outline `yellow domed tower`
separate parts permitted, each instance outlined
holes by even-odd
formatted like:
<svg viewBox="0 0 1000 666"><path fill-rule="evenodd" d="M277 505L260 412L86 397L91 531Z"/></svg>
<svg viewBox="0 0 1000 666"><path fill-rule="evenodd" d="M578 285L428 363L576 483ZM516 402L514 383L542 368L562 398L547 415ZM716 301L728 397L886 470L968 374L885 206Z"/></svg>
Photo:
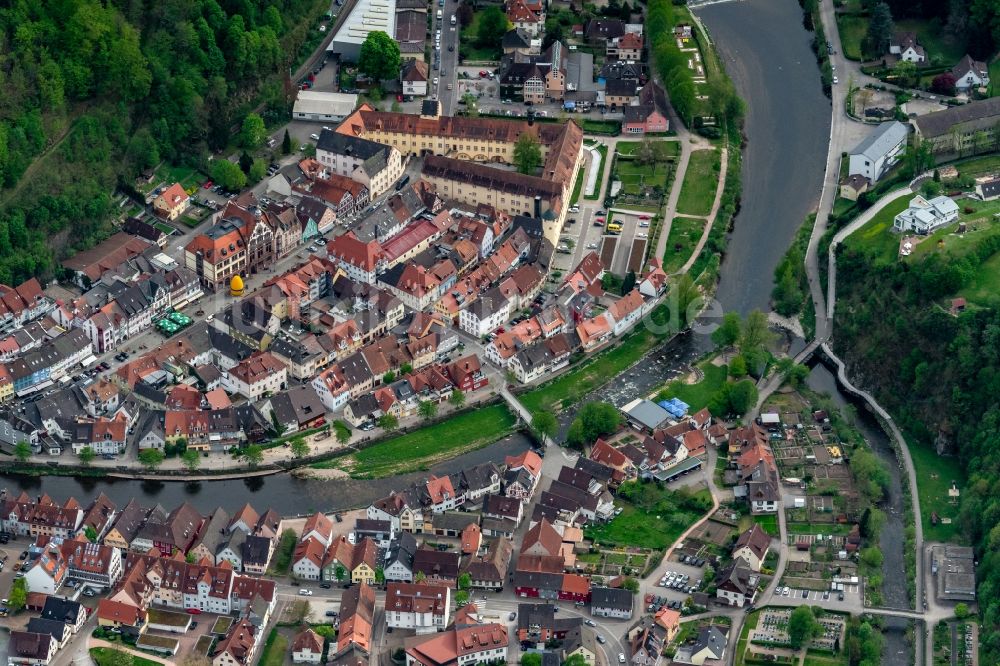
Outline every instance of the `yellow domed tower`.
<svg viewBox="0 0 1000 666"><path fill-rule="evenodd" d="M230 292L232 297L239 297L243 295L244 291L244 283L240 275L236 274L232 278L230 282Z"/></svg>

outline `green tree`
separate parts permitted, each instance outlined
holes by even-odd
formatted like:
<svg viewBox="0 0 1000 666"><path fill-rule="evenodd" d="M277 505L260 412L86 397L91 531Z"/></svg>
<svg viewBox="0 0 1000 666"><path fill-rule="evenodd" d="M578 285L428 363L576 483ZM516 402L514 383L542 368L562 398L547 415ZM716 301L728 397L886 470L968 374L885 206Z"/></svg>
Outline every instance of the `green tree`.
<svg viewBox="0 0 1000 666"><path fill-rule="evenodd" d="M337 442L341 445L345 445L350 441L351 433L349 429L345 426L339 422L335 428Z"/></svg>
<svg viewBox="0 0 1000 666"><path fill-rule="evenodd" d="M761 310L754 310L747 315L743 324L741 336L738 345L740 351L747 363L748 370L753 373L759 373L767 359L768 347L774 341L774 334L770 331L767 316Z"/></svg>
<svg viewBox="0 0 1000 666"><path fill-rule="evenodd" d="M256 150L263 144L267 136L267 132L265 124L261 116L252 112L246 115L242 123L240 138L241 145L247 150Z"/></svg>
<svg viewBox="0 0 1000 666"><path fill-rule="evenodd" d="M20 462L24 462L28 460L32 454L32 450L30 444L22 439L15 445L14 452L15 456Z"/></svg>
<svg viewBox="0 0 1000 666"><path fill-rule="evenodd" d="M92 543L96 543L99 535L96 530L93 526L88 525L84 529L84 534L88 541Z"/></svg>
<svg viewBox="0 0 1000 666"><path fill-rule="evenodd" d="M861 562L873 570L877 570L881 569L883 561L883 553L876 547L869 547L862 550L859 557Z"/></svg>
<svg viewBox="0 0 1000 666"><path fill-rule="evenodd" d="M471 575L466 572L460 575L457 582L459 589L464 590L468 590L471 586L472 582Z"/></svg>
<svg viewBox="0 0 1000 666"><path fill-rule="evenodd" d="M382 384L390 384L395 381L396 376L394 372L388 371L382 376Z"/></svg>
<svg viewBox="0 0 1000 666"><path fill-rule="evenodd" d="M540 442L544 442L546 438L553 438L558 430L558 422L556 418L550 411L544 410L540 410L532 413L532 417L531 428Z"/></svg>
<svg viewBox="0 0 1000 666"><path fill-rule="evenodd" d="M437 403L431 400L422 400L418 406L418 412L424 420L431 420L438 414L438 407Z"/></svg>
<svg viewBox="0 0 1000 666"><path fill-rule="evenodd" d="M536 652L537 653L530 653L522 654L520 661L521 666L541 666L542 662L541 654Z"/></svg>
<svg viewBox="0 0 1000 666"><path fill-rule="evenodd" d="M398 77L400 69L400 52L399 45L388 35L382 31L371 31L361 46L358 62L358 69L377 83L386 80L392 80Z"/></svg>
<svg viewBox="0 0 1000 666"><path fill-rule="evenodd" d="M510 24L506 15L500 7L495 5L491 5L480 12L478 30L476 36L476 43L479 48L500 50L502 39L507 32Z"/></svg>
<svg viewBox="0 0 1000 666"><path fill-rule="evenodd" d="M374 579L377 585L382 585L385 581L385 575L383 567L376 567L374 574Z"/></svg>
<svg viewBox="0 0 1000 666"><path fill-rule="evenodd" d="M422 571L418 571L414 576L414 583L422 583L426 582L426 574Z"/></svg>
<svg viewBox="0 0 1000 666"><path fill-rule="evenodd" d="M304 437L295 437L290 443L291 454L296 458L301 458L309 454L310 448Z"/></svg>
<svg viewBox="0 0 1000 666"><path fill-rule="evenodd" d="M465 590L457 590L454 596L457 609L464 606L469 603L469 592Z"/></svg>
<svg viewBox="0 0 1000 666"><path fill-rule="evenodd" d="M968 605L963 602L957 603L954 609L955 617L960 620L965 620L971 615L970 610Z"/></svg>
<svg viewBox="0 0 1000 666"><path fill-rule="evenodd" d="M618 409L608 402L588 402L580 409L567 434L567 444L576 448L581 448L594 442L598 437L612 433L619 427L621 418Z"/></svg>
<svg viewBox="0 0 1000 666"><path fill-rule="evenodd" d="M578 652L569 656L567 659L562 662L562 666L588 666L588 663L584 655Z"/></svg>
<svg viewBox="0 0 1000 666"><path fill-rule="evenodd" d="M889 44L894 32L893 16L889 7L885 2L880 2L872 8L865 40L865 44L869 57L877 57L888 52Z"/></svg>
<svg viewBox="0 0 1000 666"><path fill-rule="evenodd" d="M635 578L631 577L626 577L622 582L622 588L630 592L634 593L638 592L639 588L639 582Z"/></svg>
<svg viewBox="0 0 1000 666"><path fill-rule="evenodd" d="M197 470L201 463L201 457L198 451L192 449L184 451L181 455L181 459L182 463L189 472L193 472Z"/></svg>
<svg viewBox="0 0 1000 666"><path fill-rule="evenodd" d="M9 595L8 604L9 609L15 613L24 608L26 604L27 588L27 584L25 578L16 578L12 584Z"/></svg>
<svg viewBox="0 0 1000 666"><path fill-rule="evenodd" d="M386 432L390 432L395 430L399 427L399 423L397 417L391 413L387 413L378 418L377 425Z"/></svg>
<svg viewBox="0 0 1000 666"><path fill-rule="evenodd" d="M732 412L739 415L746 414L751 408L755 406L758 398L758 392L755 383L747 378L732 385L729 392L729 401Z"/></svg>
<svg viewBox="0 0 1000 666"><path fill-rule="evenodd" d="M716 346L725 348L735 345L741 336L742 326L741 320L739 314L735 312L729 312L724 314L722 323L712 332L711 337Z"/></svg>
<svg viewBox="0 0 1000 666"><path fill-rule="evenodd" d="M249 170L248 176L249 182L257 183L265 178L267 171L267 164L265 160L261 159L255 159L253 162Z"/></svg>
<svg viewBox="0 0 1000 666"><path fill-rule="evenodd" d="M96 455L95 451L89 446L85 446L78 452L78 457L82 465L89 466L91 462L95 459Z"/></svg>
<svg viewBox="0 0 1000 666"><path fill-rule="evenodd" d="M339 582L343 582L345 578L347 573L346 569L342 564L338 563L335 567L334 572L335 579Z"/></svg>
<svg viewBox="0 0 1000 666"><path fill-rule="evenodd" d="M792 612L789 618L788 625L789 638L792 649L798 650L822 630L822 626L816 619L812 608L808 606L798 606Z"/></svg>
<svg viewBox="0 0 1000 666"><path fill-rule="evenodd" d="M629 271L625 276L622 285L621 291L621 295L623 296L631 292L635 288L636 280L636 275L634 271Z"/></svg>
<svg viewBox="0 0 1000 666"><path fill-rule="evenodd" d="M896 78L898 85L905 87L909 87L913 86L917 79L917 67L915 63L908 61L899 61L893 69L893 73Z"/></svg>
<svg viewBox="0 0 1000 666"><path fill-rule="evenodd" d="M282 142L282 149L281 147L282 154L287 155L291 154L292 150L292 144L290 135L286 127Z"/></svg>
<svg viewBox="0 0 1000 666"><path fill-rule="evenodd" d="M211 169L211 176L214 182L231 191L240 191L246 186L246 176L239 166L225 159L218 159L213 161Z"/></svg>
<svg viewBox="0 0 1000 666"><path fill-rule="evenodd" d="M158 468L163 462L165 458L165 455L163 451L157 448L148 448L140 451L138 455L139 461L148 472L151 472Z"/></svg>
<svg viewBox="0 0 1000 666"><path fill-rule="evenodd" d="M790 262L786 262L782 269L777 283L772 293L775 303L775 311L784 316L792 316L798 314L801 310L804 298L796 268Z"/></svg>
<svg viewBox="0 0 1000 666"><path fill-rule="evenodd" d="M513 152L513 161L518 171L523 174L534 175L538 167L541 165L542 157L540 145L537 139L534 135L527 133L521 133L515 144Z"/></svg>
<svg viewBox="0 0 1000 666"><path fill-rule="evenodd" d="M244 448L241 457L251 469L255 468L262 463L264 456L264 450L260 445L252 444Z"/></svg>
<svg viewBox="0 0 1000 666"><path fill-rule="evenodd" d="M729 364L729 375L736 378L744 377L747 373L747 369L745 359L740 355L738 355L733 358Z"/></svg>
<svg viewBox="0 0 1000 666"><path fill-rule="evenodd" d="M400 367L399 373L401 377L412 373L413 369L412 365L408 363L403 363Z"/></svg>
<svg viewBox="0 0 1000 666"><path fill-rule="evenodd" d="M251 168L253 164L253 159L247 151L243 151L239 158L238 165L241 171L245 174L249 174Z"/></svg>
<svg viewBox="0 0 1000 666"><path fill-rule="evenodd" d="M678 324L683 328L687 326L689 319L697 315L695 304L698 300L700 295L697 287L689 273L683 273L675 283L672 295L676 304Z"/></svg>
<svg viewBox="0 0 1000 666"><path fill-rule="evenodd" d="M458 389L454 389L451 394L449 398L450 403L455 407L460 408L464 405L466 401L466 397L463 391Z"/></svg>

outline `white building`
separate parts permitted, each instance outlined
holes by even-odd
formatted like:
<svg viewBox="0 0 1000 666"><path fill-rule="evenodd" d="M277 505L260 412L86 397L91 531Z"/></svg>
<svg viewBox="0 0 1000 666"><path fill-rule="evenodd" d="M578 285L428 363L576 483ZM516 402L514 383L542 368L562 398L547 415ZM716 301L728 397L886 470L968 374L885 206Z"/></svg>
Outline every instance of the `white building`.
<svg viewBox="0 0 1000 666"><path fill-rule="evenodd" d="M341 61L357 62L361 46L370 32L381 31L391 36L395 34L396 11L396 0L360 0L354 4L349 16L345 19L327 47L328 54L339 55Z"/></svg>
<svg viewBox="0 0 1000 666"><path fill-rule="evenodd" d="M906 147L908 135L908 126L896 121L889 121L881 124L849 154L849 175L860 175L867 178L873 185L881 178L898 162Z"/></svg>
<svg viewBox="0 0 1000 666"><path fill-rule="evenodd" d="M938 196L928 200L918 194L910 202L909 207L895 216L894 221L894 230L901 232L912 232L923 235L931 233L937 229L958 219L959 208L953 200L946 196Z"/></svg>
<svg viewBox="0 0 1000 666"><path fill-rule="evenodd" d="M387 625L393 628L413 630L418 634L441 631L449 624L450 612L450 589L443 585L392 582L388 584L385 603L385 614Z"/></svg>
<svg viewBox="0 0 1000 666"><path fill-rule="evenodd" d="M223 388L228 392L241 395L252 401L257 401L269 394L274 394L287 388L287 367L268 352L262 352L254 354L234 367L229 369L223 374L222 381Z"/></svg>
<svg viewBox="0 0 1000 666"><path fill-rule="evenodd" d="M495 288L475 301L467 308L460 312L459 325L462 330L477 337L484 337L499 327L509 319L511 303Z"/></svg>
<svg viewBox="0 0 1000 666"><path fill-rule="evenodd" d="M316 160L336 174L348 177L365 185L369 191L369 197L374 200L385 191L389 190L402 175L404 166L400 152L394 147L366 139L324 129L321 134L316 149Z"/></svg>
<svg viewBox="0 0 1000 666"><path fill-rule="evenodd" d="M328 368L318 375L312 382L312 386L319 397L325 409L330 412L340 411L351 400L350 386L340 367L335 365Z"/></svg>
<svg viewBox="0 0 1000 666"><path fill-rule="evenodd" d="M960 91L967 91L976 88L989 86L990 80L988 66L983 62L974 60L967 54L952 68L951 72L956 81L955 88Z"/></svg>
<svg viewBox="0 0 1000 666"><path fill-rule="evenodd" d="M309 90L299 90L293 109L293 119L300 120L328 122L340 122L355 110L358 100L358 94L327 92L320 92Z"/></svg>
<svg viewBox="0 0 1000 666"><path fill-rule="evenodd" d="M310 629L306 629L297 635L293 641L292 650L292 659L293 663L310 663L317 664L321 662L323 650L324 639Z"/></svg>

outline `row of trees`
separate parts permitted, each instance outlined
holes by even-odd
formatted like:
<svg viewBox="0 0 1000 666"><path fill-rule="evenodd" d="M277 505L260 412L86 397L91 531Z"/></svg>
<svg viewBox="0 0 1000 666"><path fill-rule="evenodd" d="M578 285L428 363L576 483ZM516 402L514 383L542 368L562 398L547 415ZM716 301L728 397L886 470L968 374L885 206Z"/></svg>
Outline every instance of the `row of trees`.
<svg viewBox="0 0 1000 666"><path fill-rule="evenodd" d="M695 116L701 111L692 72L688 66L688 57L678 48L673 32L675 21L671 0L652 0L648 5L646 21L646 34L650 36L650 52L653 68L665 87L673 107L688 126L693 126ZM720 72L709 76L703 92L708 98L706 112L714 116L724 131L737 129L743 117L745 108L728 78ZM708 61L712 56L706 52L703 60Z"/></svg>

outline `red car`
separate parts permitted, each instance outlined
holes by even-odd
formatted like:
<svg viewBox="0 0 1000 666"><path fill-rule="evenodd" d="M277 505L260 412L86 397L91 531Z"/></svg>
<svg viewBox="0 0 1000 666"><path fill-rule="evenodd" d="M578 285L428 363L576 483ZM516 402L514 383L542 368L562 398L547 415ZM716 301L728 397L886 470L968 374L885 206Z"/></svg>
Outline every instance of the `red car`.
<svg viewBox="0 0 1000 666"><path fill-rule="evenodd" d="M208 180L201 186L205 189L209 189L212 188L214 184L212 180Z"/></svg>
<svg viewBox="0 0 1000 666"><path fill-rule="evenodd" d="M643 214L645 215L640 215L638 219L643 220L649 220L651 219L649 215L647 215Z"/></svg>
<svg viewBox="0 0 1000 666"><path fill-rule="evenodd" d="M479 73L479 77L481 78L485 78L488 76L488 72L484 70L480 70Z"/></svg>
<svg viewBox="0 0 1000 666"><path fill-rule="evenodd" d="M185 611L189 614L195 615L199 615L203 612L200 609L196 608L189 608Z"/></svg>
<svg viewBox="0 0 1000 666"><path fill-rule="evenodd" d="M603 217L597 217L595 221L602 223L605 222L605 218Z"/></svg>

